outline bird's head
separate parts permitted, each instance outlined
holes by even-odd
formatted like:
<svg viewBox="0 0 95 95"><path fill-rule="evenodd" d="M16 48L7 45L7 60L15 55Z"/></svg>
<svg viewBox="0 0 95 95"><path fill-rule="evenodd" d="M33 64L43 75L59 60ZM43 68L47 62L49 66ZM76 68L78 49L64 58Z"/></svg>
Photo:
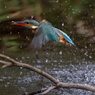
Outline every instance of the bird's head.
<svg viewBox="0 0 95 95"><path fill-rule="evenodd" d="M30 29L37 29L39 24L37 21L33 20L26 20L22 21L15 21L17 22L12 21L11 25L17 25L24 26Z"/></svg>

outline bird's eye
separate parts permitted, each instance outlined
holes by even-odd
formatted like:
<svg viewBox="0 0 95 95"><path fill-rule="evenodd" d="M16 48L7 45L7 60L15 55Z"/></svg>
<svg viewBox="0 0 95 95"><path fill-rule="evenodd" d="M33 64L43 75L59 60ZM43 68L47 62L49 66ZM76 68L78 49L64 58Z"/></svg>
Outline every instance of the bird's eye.
<svg viewBox="0 0 95 95"><path fill-rule="evenodd" d="M27 21L26 24L29 24Z"/></svg>

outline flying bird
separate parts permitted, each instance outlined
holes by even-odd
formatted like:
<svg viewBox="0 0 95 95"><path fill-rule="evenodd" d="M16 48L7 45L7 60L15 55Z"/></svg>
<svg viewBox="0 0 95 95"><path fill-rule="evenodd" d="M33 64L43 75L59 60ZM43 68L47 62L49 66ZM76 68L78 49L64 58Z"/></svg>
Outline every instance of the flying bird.
<svg viewBox="0 0 95 95"><path fill-rule="evenodd" d="M33 20L26 20L22 21L18 21L10 23L13 25L18 25L26 27L32 30L33 34L34 32L35 34L30 44L30 46L32 50L36 50L36 51L40 49L49 42L53 41L58 42L65 43L69 43L75 46L75 44L74 43L66 33L59 29L54 27L53 25L46 20L42 20L39 24L37 21Z"/></svg>

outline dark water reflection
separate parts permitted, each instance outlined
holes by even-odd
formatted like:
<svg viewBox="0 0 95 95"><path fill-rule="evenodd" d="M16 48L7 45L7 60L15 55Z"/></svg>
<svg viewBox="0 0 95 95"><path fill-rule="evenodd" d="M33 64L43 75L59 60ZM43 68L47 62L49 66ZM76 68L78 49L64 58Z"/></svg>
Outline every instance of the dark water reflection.
<svg viewBox="0 0 95 95"><path fill-rule="evenodd" d="M47 72L53 76L57 79L63 82L72 83L80 83L84 84L95 85L95 66L94 61L95 63L94 56L94 50L93 48L89 49L79 49L75 47L69 46L68 45L57 49L47 49L47 51L43 49L42 51L39 51L39 60L38 64L36 64L35 59L35 52L27 49L24 50L19 52L15 52L1 51L1 53L6 54L18 61L20 62L24 62L30 64ZM48 79L44 78L42 81L42 77L36 73L32 71L30 71L21 67L14 67L10 68L0 69L0 95L22 95L23 92L31 92L39 89L42 87L47 87L51 85L51 83ZM95 95L95 93L94 92L77 89L77 90L72 88L70 89L64 89L60 88L62 89L52 91L47 95ZM1 64L0 66L2 66Z"/></svg>

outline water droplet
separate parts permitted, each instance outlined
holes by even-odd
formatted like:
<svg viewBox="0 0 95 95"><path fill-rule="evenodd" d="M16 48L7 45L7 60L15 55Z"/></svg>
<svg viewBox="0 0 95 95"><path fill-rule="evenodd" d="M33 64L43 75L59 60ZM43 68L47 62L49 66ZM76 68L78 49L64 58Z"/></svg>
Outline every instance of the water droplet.
<svg viewBox="0 0 95 95"><path fill-rule="evenodd" d="M22 63L22 60L18 61L21 63Z"/></svg>
<svg viewBox="0 0 95 95"><path fill-rule="evenodd" d="M64 1L67 2L69 1Z"/></svg>
<svg viewBox="0 0 95 95"><path fill-rule="evenodd" d="M92 58L92 56L89 56L89 58Z"/></svg>
<svg viewBox="0 0 95 95"><path fill-rule="evenodd" d="M18 58L15 59L18 60Z"/></svg>
<svg viewBox="0 0 95 95"><path fill-rule="evenodd" d="M27 39L30 37L26 36L26 40Z"/></svg>
<svg viewBox="0 0 95 95"><path fill-rule="evenodd" d="M20 72L20 75L22 75L22 72Z"/></svg>
<svg viewBox="0 0 95 95"><path fill-rule="evenodd" d="M20 67L21 70L23 67Z"/></svg>
<svg viewBox="0 0 95 95"><path fill-rule="evenodd" d="M3 79L0 79L0 81L3 81Z"/></svg>
<svg viewBox="0 0 95 95"><path fill-rule="evenodd" d="M74 11L73 14L75 13Z"/></svg>
<svg viewBox="0 0 95 95"><path fill-rule="evenodd" d="M12 32L9 33L12 34Z"/></svg>
<svg viewBox="0 0 95 95"><path fill-rule="evenodd" d="M10 18L8 15L6 18Z"/></svg>
<svg viewBox="0 0 95 95"><path fill-rule="evenodd" d="M31 58L29 57L28 55L27 59Z"/></svg>
<svg viewBox="0 0 95 95"><path fill-rule="evenodd" d="M62 26L64 26L64 23L62 23Z"/></svg>
<svg viewBox="0 0 95 95"><path fill-rule="evenodd" d="M7 6L4 7L7 8Z"/></svg>
<svg viewBox="0 0 95 95"><path fill-rule="evenodd" d="M48 61L48 59L46 59L46 64Z"/></svg>
<svg viewBox="0 0 95 95"><path fill-rule="evenodd" d="M87 48L87 46L84 47Z"/></svg>
<svg viewBox="0 0 95 95"><path fill-rule="evenodd" d="M59 2L59 0L56 0L56 2Z"/></svg>
<svg viewBox="0 0 95 95"><path fill-rule="evenodd" d="M19 47L22 48L22 46Z"/></svg>
<svg viewBox="0 0 95 95"><path fill-rule="evenodd" d="M54 62L57 62L57 60L54 60Z"/></svg>
<svg viewBox="0 0 95 95"><path fill-rule="evenodd" d="M92 5L89 5L90 8Z"/></svg>
<svg viewBox="0 0 95 95"><path fill-rule="evenodd" d="M87 57L88 56L88 52L87 51L84 53Z"/></svg>
<svg viewBox="0 0 95 95"><path fill-rule="evenodd" d="M90 17L93 18L93 16Z"/></svg>
<svg viewBox="0 0 95 95"><path fill-rule="evenodd" d="M60 51L59 54L62 55L62 51Z"/></svg>
<svg viewBox="0 0 95 95"><path fill-rule="evenodd" d="M22 57L22 59L25 59L25 57Z"/></svg>

